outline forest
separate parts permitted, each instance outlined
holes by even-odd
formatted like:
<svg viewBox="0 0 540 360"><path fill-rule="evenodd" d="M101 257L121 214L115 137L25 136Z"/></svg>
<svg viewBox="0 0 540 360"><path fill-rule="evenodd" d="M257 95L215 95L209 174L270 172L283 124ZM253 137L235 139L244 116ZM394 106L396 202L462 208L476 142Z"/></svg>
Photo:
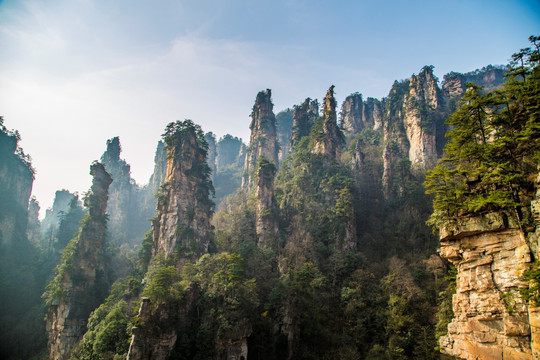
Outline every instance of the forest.
<svg viewBox="0 0 540 360"><path fill-rule="evenodd" d="M153 173L146 185L138 185L131 177L131 166L122 159L120 138L104 139L105 152L89 166L93 186L83 195L59 188L52 206L39 221L39 202L30 195L35 174L31 158L19 145L22 134L6 126L17 119L0 119L0 320L1 327L0 358L7 359L291 359L391 359L532 358L540 353L540 330L533 323L540 300L540 113L540 37L530 36L530 46L515 53L507 66L489 66L466 73L450 72L440 82L429 65L407 79L395 81L386 98L376 99L353 92L337 107L332 85L320 99L310 99L274 114L271 89L258 92L252 109L249 144L229 134L219 137L189 119L168 123L156 147ZM493 274L493 295L502 306L481 313L495 302L490 298L477 307L463 308L461 297L483 289L465 276L471 267L471 250ZM497 267L499 248L508 248L504 240L514 236L522 243L502 259L506 261L519 252L515 273ZM464 331L458 321L490 312L472 330ZM483 234L498 238L485 246L468 238ZM452 254L449 246L462 246Z"/></svg>

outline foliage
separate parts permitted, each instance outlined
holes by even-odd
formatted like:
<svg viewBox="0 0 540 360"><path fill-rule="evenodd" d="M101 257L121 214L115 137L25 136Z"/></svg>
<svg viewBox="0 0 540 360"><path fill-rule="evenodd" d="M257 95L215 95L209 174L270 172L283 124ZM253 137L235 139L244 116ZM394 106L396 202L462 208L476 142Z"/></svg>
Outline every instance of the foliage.
<svg viewBox="0 0 540 360"><path fill-rule="evenodd" d="M508 210L515 214L522 222L521 208L528 203L527 197L534 185L532 177L537 171L537 162L540 157L540 96L538 90L540 86L540 69L538 65L538 38L531 36L531 42L535 45L535 49L525 49L515 55L503 89L484 94L479 86L472 84L467 84L467 91L461 100L458 109L446 122L454 128L446 135L451 138L445 148L446 155L429 174L426 180L427 193L435 195L433 213L428 224L438 228L450 218L457 216L496 210Z"/></svg>
<svg viewBox="0 0 540 360"><path fill-rule="evenodd" d="M540 306L540 261L537 261L532 264L530 264L528 269L525 272L521 280L529 283L529 287L520 290L521 295L524 300L528 301L535 306Z"/></svg>

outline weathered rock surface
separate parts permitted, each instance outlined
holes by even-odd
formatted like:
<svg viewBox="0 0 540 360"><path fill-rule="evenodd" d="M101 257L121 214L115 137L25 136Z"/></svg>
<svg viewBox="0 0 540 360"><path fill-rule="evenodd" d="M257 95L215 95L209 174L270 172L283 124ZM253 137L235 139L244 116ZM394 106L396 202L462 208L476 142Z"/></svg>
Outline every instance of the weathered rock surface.
<svg viewBox="0 0 540 360"><path fill-rule="evenodd" d="M436 133L438 124L441 120L440 107L441 97L439 88L431 67L427 66L422 69L418 76L412 75L409 82L409 89L408 93L405 97L403 106L404 112L403 117L406 133L409 143L409 147L408 158L411 162L412 169L424 171L433 168L437 160Z"/></svg>
<svg viewBox="0 0 540 360"><path fill-rule="evenodd" d="M275 166L265 159L261 159L258 164L257 179L257 189L256 187L257 197L256 224L256 230L258 241L258 246L262 248L269 247L275 247L278 232L277 207L274 195L274 180L276 172Z"/></svg>
<svg viewBox="0 0 540 360"><path fill-rule="evenodd" d="M70 253L65 253L55 279L49 286L58 287L50 290L54 297L49 306L46 321L46 327L48 334L49 355L51 359L67 359L74 347L82 337L85 332L89 315L103 300L107 291L106 271L102 253L105 244L106 222L106 212L109 186L112 180L102 164L97 162L91 165L91 174L93 178L92 188L85 199L85 204L89 211L89 217L83 222L78 236L69 245L72 249Z"/></svg>
<svg viewBox="0 0 540 360"><path fill-rule="evenodd" d="M211 231L210 218L213 213L214 205L209 197L212 187L209 177L209 169L207 163L207 153L206 142L199 127L190 122L176 122L177 128L168 138L167 151L167 166L165 182L159 192L156 217L152 220L152 228L154 247L154 255L161 251L168 257L176 251L184 253L192 253L197 257L208 252L211 240Z"/></svg>
<svg viewBox="0 0 540 360"><path fill-rule="evenodd" d="M207 132L205 135L205 140L207 141L208 147L207 158L207 162L211 172L211 178L214 183L214 181L217 171L217 148L216 139L215 135L211 132Z"/></svg>
<svg viewBox="0 0 540 360"><path fill-rule="evenodd" d="M527 303L523 301L519 294L519 289L529 286L520 280L531 259L530 248L522 232L512 218L503 213L492 213L472 218L459 219L441 231L441 244L440 255L453 263L457 268L457 289L453 299L454 320L448 325L448 334L440 339L440 343L442 352L461 359L532 359L531 334L536 338L538 333L537 328L531 333L532 328L539 322L538 314L530 310Z"/></svg>
<svg viewBox="0 0 540 360"><path fill-rule="evenodd" d="M325 155L328 161L337 160L341 157L342 147L344 144L344 137L337 124L336 103L334 96L334 86L332 85L329 89L325 97L323 107L323 120L322 127L316 137L313 152L317 154Z"/></svg>
<svg viewBox="0 0 540 360"><path fill-rule="evenodd" d="M251 133L250 138L250 143L246 153L246 157L244 170L245 174L242 183L242 187L249 189L253 188L254 182L256 175L258 159L263 157L276 166L278 165L278 147L275 116L273 112L273 105L271 99L271 90L267 89L258 93L252 111L251 116L252 120L250 126Z"/></svg>
<svg viewBox="0 0 540 360"><path fill-rule="evenodd" d="M315 121L319 115L319 108L318 101L308 98L300 105L295 105L293 108L293 123L291 131L290 148L293 149L295 145L299 142L301 138L308 135Z"/></svg>

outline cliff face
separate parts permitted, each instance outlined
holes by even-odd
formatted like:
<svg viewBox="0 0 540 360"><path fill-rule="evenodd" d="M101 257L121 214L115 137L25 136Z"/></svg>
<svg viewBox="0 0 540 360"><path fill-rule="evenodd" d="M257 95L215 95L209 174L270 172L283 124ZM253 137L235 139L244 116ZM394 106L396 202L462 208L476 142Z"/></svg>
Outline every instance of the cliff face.
<svg viewBox="0 0 540 360"><path fill-rule="evenodd" d="M207 164L207 144L200 129L190 121L173 123L167 137L167 166L165 182L159 192L156 216L152 223L152 227L154 247L154 255L161 251L168 257L176 251L183 253L192 253L197 257L208 252L211 241L211 233L210 218L213 213L213 202L208 198L212 189L212 185L208 178L210 170Z"/></svg>
<svg viewBox="0 0 540 360"><path fill-rule="evenodd" d="M212 245L212 229L210 222L214 205L210 199L212 188L209 178L210 172L207 162L207 154L208 146L201 128L189 120L169 124L165 136L167 154L167 165L165 182L159 191L156 215L152 223L153 257L161 253L167 258L176 260L175 269L180 272L186 260L194 261L208 252ZM177 329L174 325L176 320L189 312L197 297L197 291L187 290L188 299L184 305L171 308L166 303L152 307L149 300L143 298L138 315L143 323L149 325L134 329L128 356L129 360L150 359L167 359L174 347L179 334ZM152 324L158 324L158 330L152 328Z"/></svg>
<svg viewBox="0 0 540 360"><path fill-rule="evenodd" d="M278 165L278 147L275 116L273 112L273 105L271 99L271 90L267 89L258 93L256 99L251 115L252 120L250 126L251 133L250 138L250 143L246 153L246 157L244 170L245 174L242 183L242 187L249 189L253 187L255 176L257 169L257 163L259 158L263 157L276 166Z"/></svg>
<svg viewBox="0 0 540 360"><path fill-rule="evenodd" d="M344 142L343 135L337 125L336 104L333 91L334 87L333 84L329 89L325 97L323 107L323 120L320 132L315 141L313 152L316 154L326 155L329 160L338 160L341 155L342 147Z"/></svg>
<svg viewBox="0 0 540 360"><path fill-rule="evenodd" d="M290 148L293 149L296 144L304 137L308 135L311 129L319 115L319 108L318 101L307 98L301 105L297 105L293 107L293 122L291 132L290 144Z"/></svg>
<svg viewBox="0 0 540 360"><path fill-rule="evenodd" d="M415 170L420 170L424 171L433 168L437 160L437 153L436 140L437 126L442 126L442 116L440 115L441 101L441 97L439 88L431 67L425 66L417 76L413 75L410 80L408 93L405 97L403 106L404 110L403 119L405 127L407 138L409 142L409 152L408 157L411 162L411 167Z"/></svg>
<svg viewBox="0 0 540 360"><path fill-rule="evenodd" d="M453 299L454 318L448 327L448 335L441 338L440 343L443 352L461 359L533 359L533 352L538 353L538 344L531 344L531 336L538 337L538 329L531 326L538 324L540 319L538 314L532 312L528 305L519 295L519 290L529 286L520 280L531 261L531 254L529 246L522 232L512 218L503 213L491 213L482 216L459 220L441 231L441 256L452 262L457 268L457 289Z"/></svg>
<svg viewBox="0 0 540 360"><path fill-rule="evenodd" d="M28 210L29 200L32 189L34 177L34 172L18 145L20 137L18 133L9 131L3 126L2 118L0 118L0 159L3 159L0 163L0 245L12 245L16 239L18 231L25 231L28 218Z"/></svg>
<svg viewBox="0 0 540 360"><path fill-rule="evenodd" d="M261 159L258 164L257 179L257 200L256 223L256 231L258 239L258 246L262 248L269 247L275 248L278 233L277 208L274 196L274 181L276 170L275 166L265 159Z"/></svg>
<svg viewBox="0 0 540 360"><path fill-rule="evenodd" d="M212 181L214 181L217 171L217 150L216 139L215 135L211 132L209 132L204 135L206 141L208 145L207 162L211 172L211 177Z"/></svg>
<svg viewBox="0 0 540 360"><path fill-rule="evenodd" d="M78 236L72 240L64 252L61 263L56 270L56 277L47 287L46 297L49 306L46 321L46 327L48 334L49 354L51 359L67 359L74 347L85 333L87 321L90 314L104 299L107 289L106 269L103 259L103 252L105 243L106 223L106 212L109 186L112 180L102 164L96 162L90 167L93 178L92 186L85 200L85 205L89 211L89 215L83 222Z"/></svg>
<svg viewBox="0 0 540 360"><path fill-rule="evenodd" d="M291 131L293 124L293 110L287 109L279 112L276 116L276 125L278 141L279 146L278 149L278 159L280 164L285 160L290 150Z"/></svg>
<svg viewBox="0 0 540 360"><path fill-rule="evenodd" d="M52 207L46 210L44 219L41 224L41 229L43 236L44 242L49 242L53 240L58 230L60 215L62 212L65 213L68 211L69 205L75 195L67 190L63 189L55 192L55 195ZM44 244L45 247L49 244Z"/></svg>

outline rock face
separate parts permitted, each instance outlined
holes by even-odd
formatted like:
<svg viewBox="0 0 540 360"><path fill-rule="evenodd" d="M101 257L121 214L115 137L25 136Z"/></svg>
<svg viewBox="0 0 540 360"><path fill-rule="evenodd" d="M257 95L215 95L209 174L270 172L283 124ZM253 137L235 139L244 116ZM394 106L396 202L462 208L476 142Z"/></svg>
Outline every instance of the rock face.
<svg viewBox="0 0 540 360"><path fill-rule="evenodd" d="M101 158L101 163L103 163L107 172L111 175L113 182L109 190L109 198L107 208L107 213L109 217L108 230L109 239L116 244L122 244L128 242L131 234L128 234L129 224L129 219L134 216L130 207L131 202L135 199L137 190L135 185L131 178L130 169L130 165L120 158L121 150L120 142L118 136L107 140L107 148Z"/></svg>
<svg viewBox="0 0 540 360"><path fill-rule="evenodd" d="M2 118L0 117L0 202L1 206L0 211L0 245L11 245L16 241L18 229L26 229L28 217L28 210L29 200L32 189L34 177L34 172L24 155L20 155L21 149L17 146L20 138L18 132L10 132L4 127Z"/></svg>
<svg viewBox="0 0 540 360"><path fill-rule="evenodd" d="M214 205L209 197L212 187L209 177L210 170L207 164L207 144L200 128L187 119L186 121L171 124L166 138L167 144L167 166L165 182L159 192L156 216L152 222L152 228L154 247L154 255L161 251L168 257L176 251L183 253L191 252L197 257L208 252L211 240L211 230L210 219L213 213Z"/></svg>
<svg viewBox="0 0 540 360"><path fill-rule="evenodd" d="M290 147L291 149L304 137L308 135L311 129L319 115L319 108L318 101L308 98L300 105L295 105L293 108L293 123L291 131Z"/></svg>
<svg viewBox="0 0 540 360"><path fill-rule="evenodd" d="M461 219L441 230L441 244L440 255L453 263L458 270L456 293L453 298L454 320L448 325L448 335L441 338L440 343L442 352L461 359L533 359L533 350L539 344L533 340L538 337L538 328L532 327L540 321L538 314L533 312L519 294L519 289L526 288L529 284L519 281L531 260L530 248L522 232L512 218L503 213L490 213L478 217ZM534 344L531 349L531 335Z"/></svg>
<svg viewBox="0 0 540 360"><path fill-rule="evenodd" d="M167 166L165 182L158 194L157 213L152 223L153 257L162 252L165 257L176 257L176 267L179 272L187 259L194 261L208 252L212 244L212 229L210 222L214 205L210 198L212 185L209 179L210 171L207 161L208 146L201 128L189 120L169 124L165 136L167 154ZM188 310L198 297L196 292L188 291L191 298L183 308L172 308L162 305L152 308L148 299L143 299L138 315L145 324L160 324L157 332L150 327L134 328L128 356L130 360L155 359L167 359L176 343L177 331L170 323L180 312Z"/></svg>
<svg viewBox="0 0 540 360"><path fill-rule="evenodd" d="M319 135L316 139L313 151L316 154L326 155L327 159L331 160L335 160L339 159L341 155L341 151L344 141L343 135L337 125L336 106L336 102L334 96L334 86L332 85L329 89L325 97L323 107L323 120Z"/></svg>
<svg viewBox="0 0 540 360"><path fill-rule="evenodd" d="M28 217L27 232L26 230L28 240L34 245L37 246L41 243L41 230L40 226L41 226L39 219L39 213L40 207L38 202L36 198L32 196L29 203L28 210Z"/></svg>
<svg viewBox="0 0 540 360"><path fill-rule="evenodd" d="M366 127L369 127L363 121L364 102L360 93L355 93L348 96L345 100L342 105L340 116L340 125L345 134L350 135L354 134L359 132Z"/></svg>
<svg viewBox="0 0 540 360"><path fill-rule="evenodd" d="M78 237L72 240L64 253L61 264L59 265L55 279L50 283L46 294L49 305L46 321L46 326L48 334L49 355L51 359L67 359L74 347L85 333L88 318L90 314L103 300L107 291L106 271L102 253L105 243L106 224L107 220L106 213L109 186L112 180L102 164L96 162L90 167L93 178L92 186L85 200L85 205L89 211L89 217L83 222Z"/></svg>
<svg viewBox="0 0 540 360"><path fill-rule="evenodd" d="M67 190L63 189L55 192L55 195L52 207L46 210L45 216L41 224L41 230L43 234L43 237L46 242L52 241L58 229L60 216L61 212L65 213L68 211L69 205L72 200L76 195ZM49 244L44 244L45 247Z"/></svg>
<svg viewBox="0 0 540 360"><path fill-rule="evenodd" d="M280 164L285 160L290 150L290 145L291 131L293 123L293 110L286 108L288 109L279 112L276 116L276 125L278 141L279 145L278 154L278 160Z"/></svg>
<svg viewBox="0 0 540 360"><path fill-rule="evenodd" d="M437 160L437 153L436 140L437 126L440 126L442 118L440 111L441 96L437 81L433 74L432 67L426 66L422 70L418 76L414 75L410 78L408 94L405 97L403 105L404 112L403 117L407 138L409 142L409 152L408 157L411 162L412 169L424 171L433 168Z"/></svg>
<svg viewBox="0 0 540 360"><path fill-rule="evenodd" d="M214 182L217 171L217 150L216 139L215 135L211 132L209 132L205 134L205 139L208 145L207 162L211 172L211 178L213 182Z"/></svg>
<svg viewBox="0 0 540 360"><path fill-rule="evenodd" d="M274 180L276 172L275 166L266 159L261 159L258 164L257 179L257 200L256 223L256 230L258 241L258 246L262 248L269 247L275 247L278 232L277 207L274 195Z"/></svg>
<svg viewBox="0 0 540 360"><path fill-rule="evenodd" d="M251 116L252 120L250 126L251 133L249 146L247 150L244 171L245 174L242 183L242 188L253 189L254 181L256 175L258 159L263 157L276 166L278 165L278 147L275 116L273 112L273 105L271 99L271 90L267 89L258 93L252 111Z"/></svg>

